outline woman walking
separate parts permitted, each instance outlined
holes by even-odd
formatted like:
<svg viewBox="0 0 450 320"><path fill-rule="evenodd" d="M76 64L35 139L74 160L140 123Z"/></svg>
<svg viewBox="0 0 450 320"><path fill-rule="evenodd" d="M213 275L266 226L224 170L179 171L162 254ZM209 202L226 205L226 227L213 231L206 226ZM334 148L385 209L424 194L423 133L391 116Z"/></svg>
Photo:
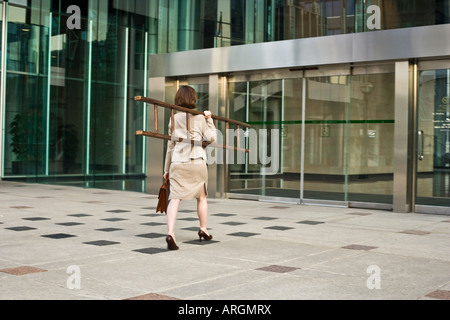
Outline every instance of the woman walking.
<svg viewBox="0 0 450 320"><path fill-rule="evenodd" d="M209 111L205 111L203 115L193 115L182 112L175 114L173 124L171 119L169 123L169 132L173 137L185 139L185 142L176 142L173 140L169 141L166 155L164 171L164 179L170 179L170 184L169 205L167 209L167 217L168 233L166 240L169 250L178 250L179 248L176 243L174 229L179 207L181 200L197 199L197 213L199 218L200 226L198 233L200 240L204 239L208 241L212 239L212 235L207 232L207 220L208 216L207 193L208 173L206 163L206 152L201 144L196 144L192 145L189 141L206 141L211 143L215 141L217 137L215 127ZM196 109L197 97L196 91L192 87L186 86L181 86L178 91L175 97L175 105L191 109ZM187 121L189 121L189 132L187 128Z"/></svg>

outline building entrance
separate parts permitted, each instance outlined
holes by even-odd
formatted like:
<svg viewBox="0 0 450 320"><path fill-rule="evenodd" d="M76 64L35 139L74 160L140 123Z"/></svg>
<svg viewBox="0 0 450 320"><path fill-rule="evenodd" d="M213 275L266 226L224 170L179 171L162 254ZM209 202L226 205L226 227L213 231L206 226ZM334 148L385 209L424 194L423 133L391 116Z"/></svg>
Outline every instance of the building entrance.
<svg viewBox="0 0 450 320"><path fill-rule="evenodd" d="M450 213L450 93L450 69L434 69L428 70L419 70L418 77L417 129L417 152L416 181L415 208L415 212L446 213Z"/></svg>
<svg viewBox="0 0 450 320"><path fill-rule="evenodd" d="M259 74L229 77L229 117L251 123L256 132L267 129L269 138L278 139L277 149L269 139L266 155L272 158L276 152L280 160L279 171L261 175L261 167L267 166L261 160L257 163L233 164L228 166L228 191L231 196L264 199L275 199L300 203L322 203L347 206L373 207L391 209L393 201L393 173L395 94L393 65L353 67L346 66L283 71L269 75ZM278 131L276 135L270 133Z"/></svg>

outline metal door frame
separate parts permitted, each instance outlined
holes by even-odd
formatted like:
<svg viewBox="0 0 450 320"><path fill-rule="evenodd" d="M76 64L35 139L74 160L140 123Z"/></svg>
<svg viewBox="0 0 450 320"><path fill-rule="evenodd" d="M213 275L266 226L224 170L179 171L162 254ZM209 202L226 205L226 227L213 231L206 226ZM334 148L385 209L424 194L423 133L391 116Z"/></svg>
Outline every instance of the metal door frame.
<svg viewBox="0 0 450 320"><path fill-rule="evenodd" d="M419 79L418 79L420 71L435 70L450 69L450 60L446 59L447 60L435 60L421 61L417 63L413 75L414 80L413 89L413 105L414 109L413 113L414 117L413 127L414 137L414 141L412 150L413 168L411 174L412 186L410 197L411 195L411 207L413 212L427 214L441 214L450 215L450 208L448 207L425 205L416 204L417 190L417 177L418 155L418 147L419 141L418 136L419 130L418 99L418 93Z"/></svg>

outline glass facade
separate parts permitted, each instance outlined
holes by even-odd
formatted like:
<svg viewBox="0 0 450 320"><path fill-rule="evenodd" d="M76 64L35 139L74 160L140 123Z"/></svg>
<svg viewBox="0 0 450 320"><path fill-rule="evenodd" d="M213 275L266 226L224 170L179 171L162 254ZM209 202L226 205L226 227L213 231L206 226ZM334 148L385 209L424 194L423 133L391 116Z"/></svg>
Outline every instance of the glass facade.
<svg viewBox="0 0 450 320"><path fill-rule="evenodd" d="M159 12L154 14L158 21L158 45L157 52L161 53L239 45L353 33L442 24L450 23L450 9L448 0L286 0L159 0Z"/></svg>
<svg viewBox="0 0 450 320"><path fill-rule="evenodd" d="M142 190L145 171L146 152L143 138L135 135L135 131L146 126L145 110L134 101L134 96L147 93L150 17L144 13L136 13L136 6L129 1L86 1L78 3L79 15L73 12L66 13L71 1L32 0L28 1L11 1L3 6L7 21L3 34L7 48L5 60L3 111L4 124L3 141L3 178L17 178L32 182L68 183L82 186ZM74 20L79 26L71 29Z"/></svg>
<svg viewBox="0 0 450 320"><path fill-rule="evenodd" d="M289 40L437 25L450 24L450 0L82 0L75 4L68 0L0 0L1 133L0 154L2 179L100 188L145 191L152 153L164 151L149 149L146 139L136 135L136 130L146 130L151 116L144 104L133 101L135 96L149 96L151 77L149 59L152 55ZM210 74L172 76L164 78L164 99L171 103L179 84L189 84L198 91L200 107L207 110L218 92L218 114L250 123L256 132L268 132L267 143L261 152L274 158L273 152L278 152L279 169L272 175L259 174L268 164L250 161L249 157L217 168L225 173L217 175L217 184L225 185L224 193L325 201L392 204L394 195L394 154L396 79L393 59L367 66L348 67L334 66L297 72L259 70L253 75L242 72L215 74L220 81L212 84ZM448 145L447 114L436 111L448 98L449 76L448 67L418 72L418 114L417 125L424 133L424 158L416 165L417 202L422 205L448 204ZM442 119L443 125L433 131L432 127ZM273 148L270 142L275 138L280 148Z"/></svg>

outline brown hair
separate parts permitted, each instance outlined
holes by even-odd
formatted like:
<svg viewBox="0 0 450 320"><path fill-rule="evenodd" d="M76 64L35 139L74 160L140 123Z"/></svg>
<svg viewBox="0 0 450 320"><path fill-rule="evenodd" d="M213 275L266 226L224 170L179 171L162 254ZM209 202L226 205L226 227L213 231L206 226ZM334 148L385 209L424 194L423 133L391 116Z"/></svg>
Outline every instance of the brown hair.
<svg viewBox="0 0 450 320"><path fill-rule="evenodd" d="M181 86L178 91L175 97L175 105L191 109L193 109L197 108L196 101L197 103L197 94L195 90L192 87L188 86Z"/></svg>

